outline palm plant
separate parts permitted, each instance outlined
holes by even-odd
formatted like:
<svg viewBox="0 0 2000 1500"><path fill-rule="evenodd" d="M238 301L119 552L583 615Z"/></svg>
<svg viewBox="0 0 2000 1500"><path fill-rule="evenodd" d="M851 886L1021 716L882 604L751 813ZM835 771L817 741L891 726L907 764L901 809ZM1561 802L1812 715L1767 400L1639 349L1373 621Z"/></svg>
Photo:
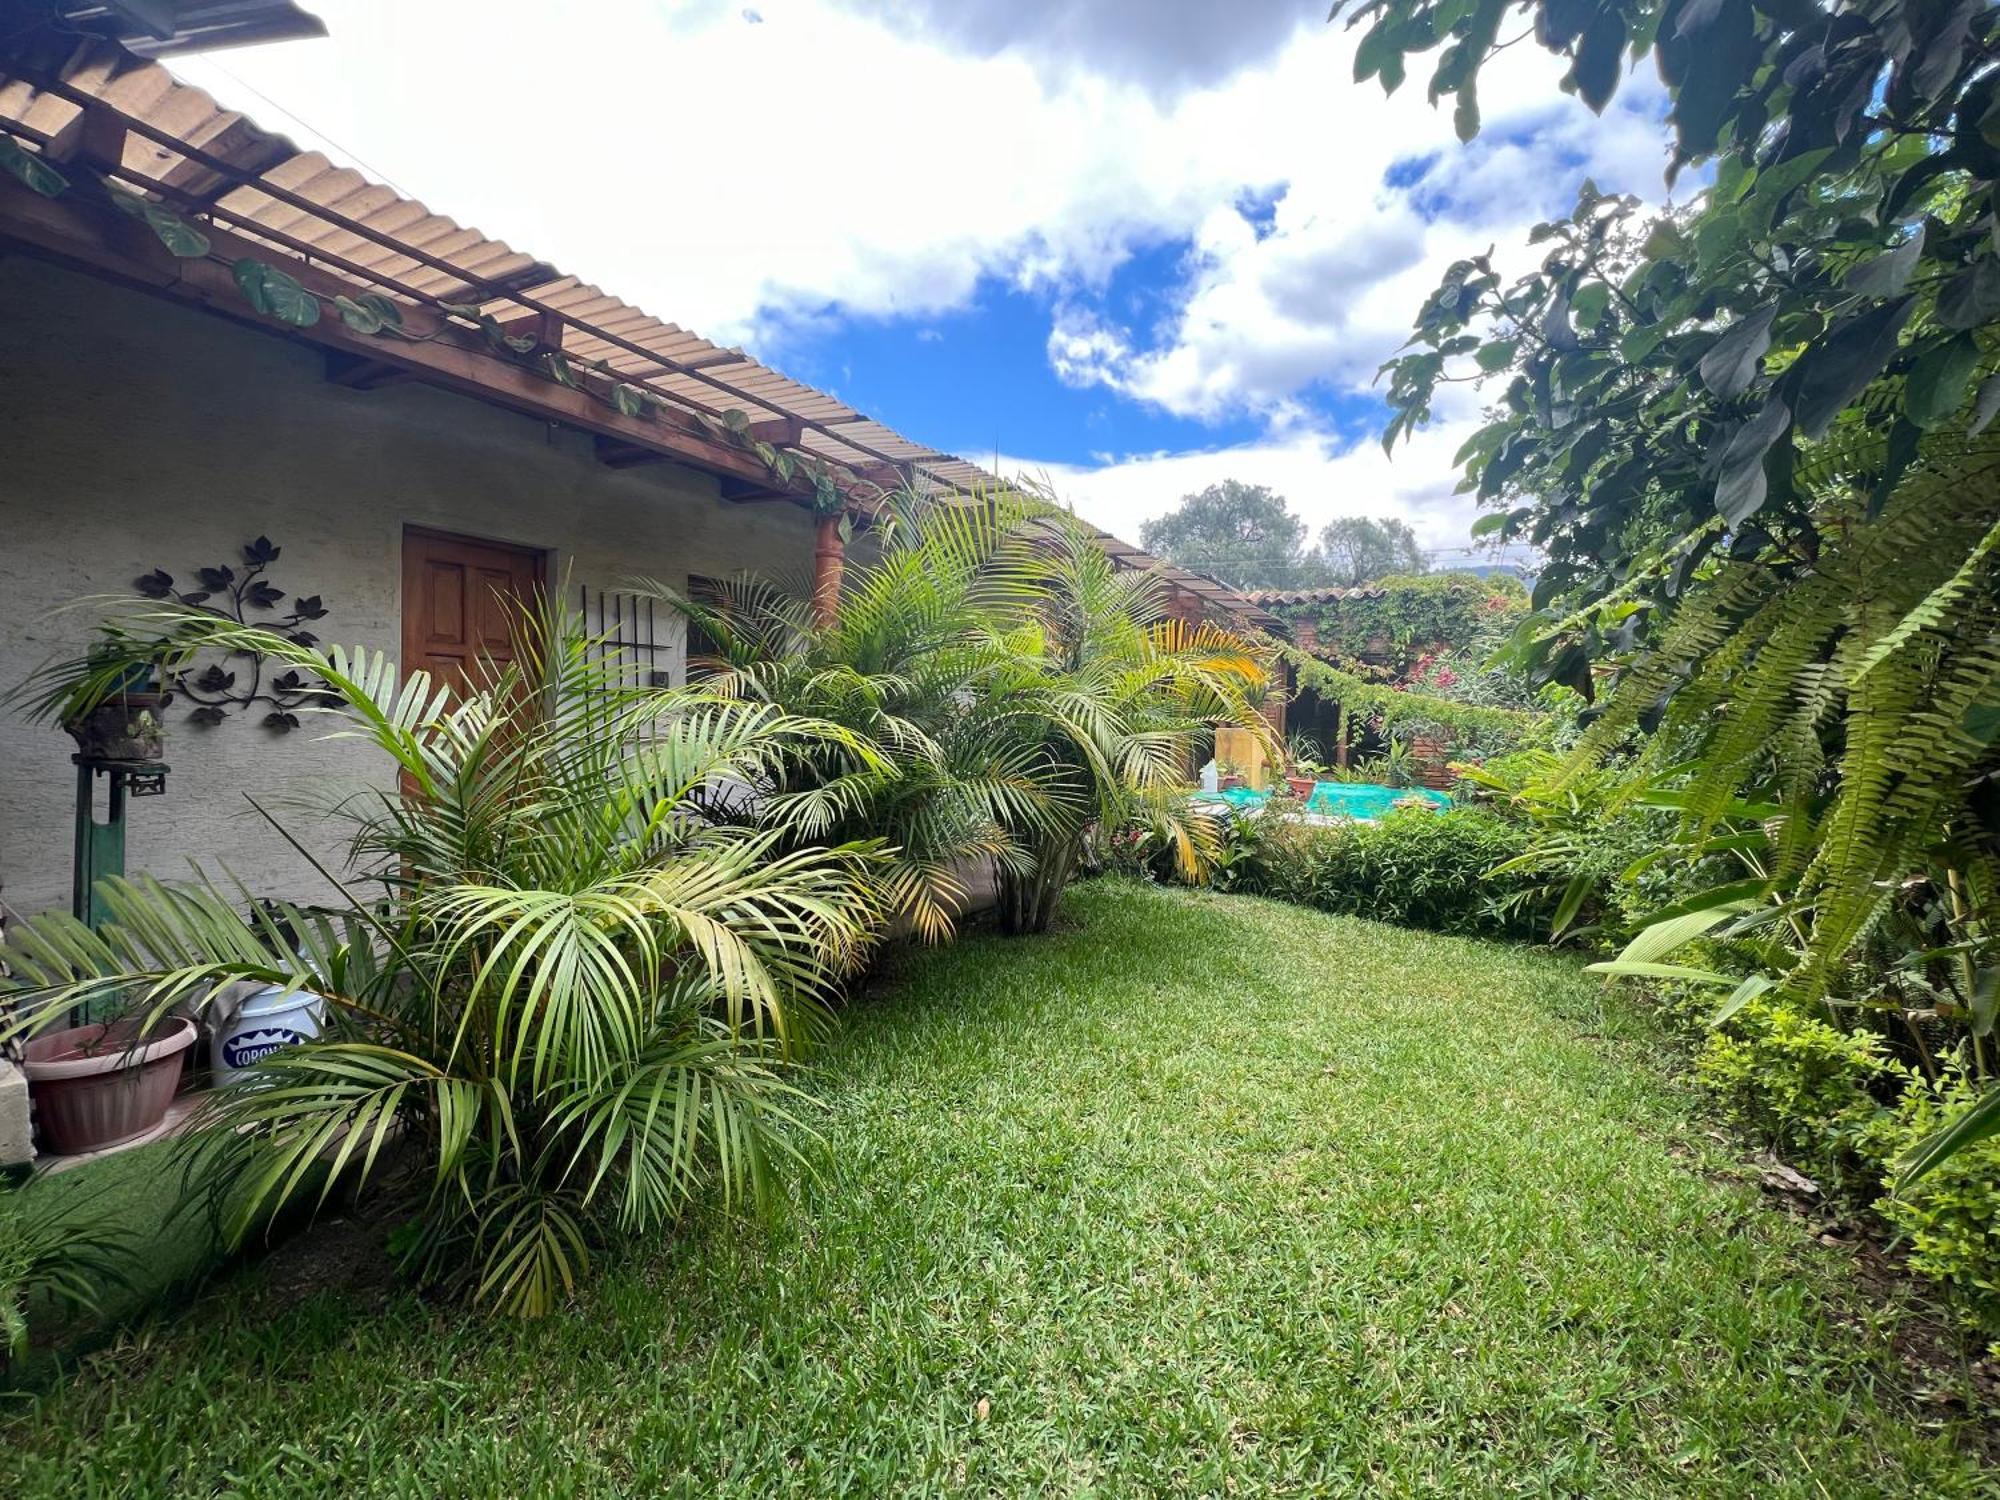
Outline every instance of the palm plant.
<svg viewBox="0 0 2000 1500"><path fill-rule="evenodd" d="M45 1195L45 1188L33 1178L17 1186L0 1185L0 1369L24 1355L28 1347L30 1306L43 1301L75 1309L96 1310L102 1289L123 1282L125 1258L129 1250L124 1237L102 1217L57 1209Z"/></svg>
<svg viewBox="0 0 2000 1500"><path fill-rule="evenodd" d="M1025 618L1034 594L1045 505L1012 493L929 499L906 493L893 497L873 528L874 553L850 562L837 620L815 624L809 595L752 575L717 581L695 599L653 581L638 587L679 611L713 648L690 671L708 693L842 726L848 737L796 743L766 766L763 778L730 789L717 813L755 828L783 828L788 839L881 838L886 849L872 872L885 908L926 941L948 939L967 897L966 876L986 861L1014 869L1026 859L1017 836L1056 823L1067 788L1044 779L1034 737L1017 731L1017 711L993 692L1010 661L1001 639L1007 625Z"/></svg>
<svg viewBox="0 0 2000 1500"><path fill-rule="evenodd" d="M1267 728L1251 700L1267 683L1265 667L1246 643L1223 630L1166 619L1164 586L1153 575L1119 571L1072 516L1026 487L990 493L892 497L876 528L876 555L851 565L837 620L815 626L809 600L766 579L729 579L698 600L651 583L646 588L681 611L715 646L700 679L709 691L842 725L854 735L846 744L806 746L738 800L734 813L759 827L774 818L819 837L879 835L889 847L879 875L884 902L925 938L949 936L970 867L991 862L1008 931L1044 929L1094 822L1117 827L1136 795L1185 783L1198 738L1221 722ZM1210 836L1204 821L1183 809L1165 812L1178 868L1192 879ZM856 759L863 745L877 752L872 765Z"/></svg>
<svg viewBox="0 0 2000 1500"><path fill-rule="evenodd" d="M205 1006L232 980L314 991L328 1001L322 1037L264 1058L244 1084L216 1092L190 1149L190 1172L216 1196L229 1240L238 1244L292 1206L320 1204L337 1191L391 1195L412 1210L396 1244L412 1272L500 1310L539 1316L573 1284L603 1236L657 1229L704 1186L761 1198L790 1143L798 1096L785 1074L877 915L866 875L872 846L785 840L789 829L721 826L703 814L703 790L723 781L758 779L808 745L835 743L864 763L873 753L837 727L706 693L624 685L573 621L556 614L522 623L522 658L456 694L365 649L320 653L194 609L166 603L140 606L127 628L153 661L214 649L254 652L324 680L339 733L372 742L401 783L335 804L353 839L345 875L300 852L342 895L331 909L258 903L210 878L174 887L146 878L104 884L109 920L94 931L59 913L15 925L4 949L16 1033L52 1023L68 1008L111 1003L157 1015L176 1005ZM66 663L37 681L45 711L90 699L97 663Z"/></svg>
<svg viewBox="0 0 2000 1500"><path fill-rule="evenodd" d="M1086 829L1095 821L1114 827L1135 794L1186 783L1200 742L1221 724L1251 728L1265 739L1270 759L1279 759L1275 738L1256 706L1270 679L1265 662L1246 640L1218 627L1169 617L1167 585L1155 574L1120 570L1084 529L1062 513L1050 513L1038 533L1031 606L1024 620L1004 635L1007 661L987 686L1032 754L1036 780L1051 789L1052 818L1010 830L1029 857L997 867L1002 927L1013 934L1045 931L1082 853ZM1166 816L1178 871L1190 880L1198 873L1207 824L1184 805Z"/></svg>

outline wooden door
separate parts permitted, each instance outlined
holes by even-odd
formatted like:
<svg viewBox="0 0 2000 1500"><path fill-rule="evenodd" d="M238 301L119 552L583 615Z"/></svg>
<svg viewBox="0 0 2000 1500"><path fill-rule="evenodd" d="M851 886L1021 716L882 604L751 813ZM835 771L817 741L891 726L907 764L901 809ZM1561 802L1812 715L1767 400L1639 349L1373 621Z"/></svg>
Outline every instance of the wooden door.
<svg viewBox="0 0 2000 1500"><path fill-rule="evenodd" d="M535 607L544 579L544 552L407 526L403 554L403 670L429 670L435 679L461 689L484 678L486 661L501 666L514 660L522 609Z"/></svg>

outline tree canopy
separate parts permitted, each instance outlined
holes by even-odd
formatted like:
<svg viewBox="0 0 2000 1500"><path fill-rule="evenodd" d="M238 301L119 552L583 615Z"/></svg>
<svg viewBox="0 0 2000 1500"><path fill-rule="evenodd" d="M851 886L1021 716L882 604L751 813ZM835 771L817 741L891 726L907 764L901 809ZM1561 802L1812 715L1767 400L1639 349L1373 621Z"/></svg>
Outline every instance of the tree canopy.
<svg viewBox="0 0 2000 1500"><path fill-rule="evenodd" d="M1285 498L1264 486L1227 480L1184 496L1175 510L1142 525L1141 544L1157 555L1238 588L1288 588L1359 584L1384 576L1425 572L1426 557L1411 527L1396 518L1339 517L1322 529L1316 545L1308 545L1308 524L1291 512Z"/></svg>
<svg viewBox="0 0 2000 1500"><path fill-rule="evenodd" d="M1428 569L1425 554L1411 526L1395 518L1340 517L1329 523L1321 532L1316 553L1329 584L1352 586L1393 575L1420 574Z"/></svg>
<svg viewBox="0 0 2000 1500"><path fill-rule="evenodd" d="M1659 625L1710 553L1742 559L1768 548L1797 561L1818 549L1809 456L1841 421L1881 433L1858 479L1881 503L1916 459L1921 440L1967 408L1957 429L1984 425L2000 406L1991 372L2000 295L1994 183L2000 177L1999 12L1978 0L1865 0L1849 5L1731 0L1372 0L1335 9L1364 27L1354 71L1396 89L1413 55L1438 50L1429 95L1453 98L1462 139L1478 132L1477 81L1510 16L1531 24L1534 41L1571 62L1563 86L1600 111L1614 94L1628 58L1654 57L1672 96L1670 177L1689 163L1714 162L1715 183L1690 212L1642 223L1635 202L1585 187L1573 214L1535 230L1549 254L1533 273L1507 284L1484 254L1456 262L1421 311L1410 351L1390 362L1390 445L1427 419L1440 384L1494 378L1505 386L1500 411L1460 451L1466 486L1491 508L1477 532L1533 542L1551 559L1536 588L1537 603L1617 604L1547 643L1550 672L1587 691L1591 658L1632 645Z"/></svg>
<svg viewBox="0 0 2000 1500"><path fill-rule="evenodd" d="M1264 486L1247 484L1231 479L1184 496L1175 510L1143 524L1140 541L1149 551L1238 588L1306 586L1322 581L1321 571L1306 547L1308 527L1289 511L1286 499Z"/></svg>

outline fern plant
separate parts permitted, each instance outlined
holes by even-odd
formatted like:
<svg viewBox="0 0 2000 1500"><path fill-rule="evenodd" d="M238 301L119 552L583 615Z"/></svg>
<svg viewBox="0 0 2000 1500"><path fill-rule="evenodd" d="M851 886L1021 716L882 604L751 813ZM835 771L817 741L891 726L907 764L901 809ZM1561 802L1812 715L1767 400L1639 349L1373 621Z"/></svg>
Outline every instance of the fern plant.
<svg viewBox="0 0 2000 1500"><path fill-rule="evenodd" d="M1811 554L1762 553L1712 564L1704 587L1690 592L1653 647L1629 663L1570 763L1580 776L1636 725L1652 726L1646 768L1674 785L1684 851L1731 851L1745 872L1641 934L1607 972L1643 973L1692 937L1753 938L1768 973L1751 976L1797 1005L1829 1004L1848 1025L1869 1011L1893 1014L1901 1044L1935 1075L1934 1045L1917 1023L1946 1022L1983 1074L2000 966L2000 532L2000 437L1938 431L1878 512L1865 479L1882 468L1880 429L1857 419L1838 428L1800 474L1822 496ZM1737 1005L1749 996L1737 977L1690 969L1678 975L1734 985ZM1982 1117L2000 1126L2000 1093Z"/></svg>
<svg viewBox="0 0 2000 1500"><path fill-rule="evenodd" d="M189 1149L188 1171L222 1206L228 1239L239 1244L293 1205L317 1206L339 1191L389 1197L408 1213L395 1245L416 1276L508 1313L543 1315L569 1290L603 1238L658 1230L698 1191L761 1197L793 1145L798 1097L786 1074L877 914L866 875L872 844L827 845L715 824L703 815L698 792L719 781L755 779L808 743L852 741L840 728L710 694L623 685L573 620L556 614L522 623L520 659L455 694L367 649L318 651L169 601L136 607L124 625L152 661L210 649L253 651L319 675L339 706L318 711L383 754L383 788L334 805L352 835L350 869L339 873L300 853L341 895L330 909L263 903L215 878L170 887L152 879L107 881L100 889L111 919L95 931L59 913L14 924L3 951L15 1034L52 1024L75 1005L206 1006L232 980L314 991L328 1002L322 1037L264 1058L241 1085L214 1092ZM51 671L51 706L89 692L89 666Z"/></svg>

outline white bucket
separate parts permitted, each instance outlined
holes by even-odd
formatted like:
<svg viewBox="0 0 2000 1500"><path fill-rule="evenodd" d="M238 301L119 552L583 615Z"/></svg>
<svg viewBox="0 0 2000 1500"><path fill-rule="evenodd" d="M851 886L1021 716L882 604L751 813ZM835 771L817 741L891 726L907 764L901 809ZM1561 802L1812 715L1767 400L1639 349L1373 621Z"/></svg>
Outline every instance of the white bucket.
<svg viewBox="0 0 2000 1500"><path fill-rule="evenodd" d="M274 1051L317 1037L324 1012L323 998L313 992L269 986L252 991L217 1030L211 1047L211 1065L217 1084L229 1084L243 1077L256 1060Z"/></svg>

